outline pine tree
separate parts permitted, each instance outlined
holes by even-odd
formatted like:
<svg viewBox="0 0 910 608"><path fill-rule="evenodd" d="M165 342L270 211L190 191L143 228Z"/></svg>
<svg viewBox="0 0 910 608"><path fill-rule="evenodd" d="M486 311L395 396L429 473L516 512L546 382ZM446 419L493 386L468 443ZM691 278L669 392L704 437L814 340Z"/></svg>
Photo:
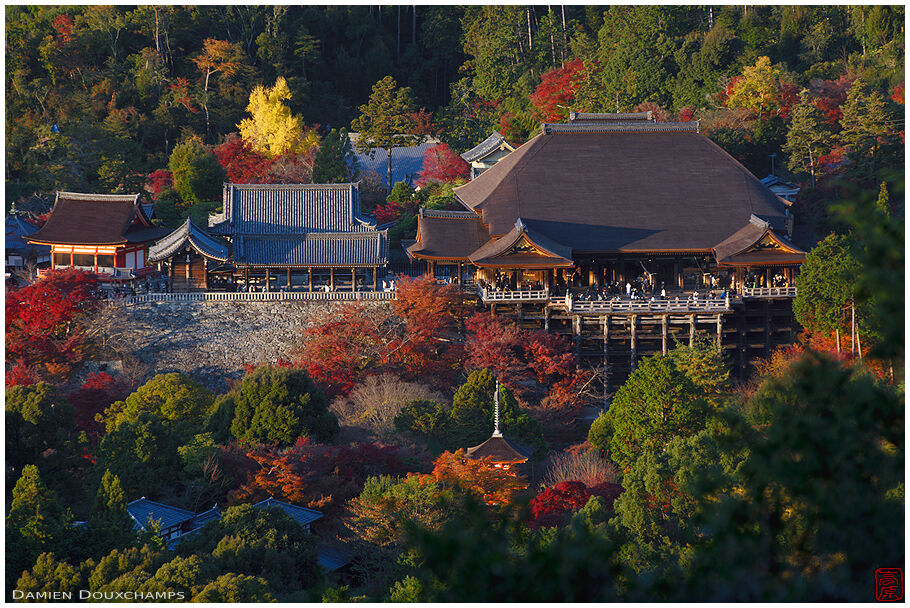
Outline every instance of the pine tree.
<svg viewBox="0 0 910 608"><path fill-rule="evenodd" d="M788 155L788 169L793 170L806 171L810 173L813 187L815 186L815 166L818 159L825 151L830 140L830 134L827 128L821 112L810 97L808 91L804 89L800 94L800 102L794 109L786 142L783 148Z"/></svg>
<svg viewBox="0 0 910 608"><path fill-rule="evenodd" d="M388 190L392 188L392 167L391 156L392 148L396 146L410 146L418 144L421 139L412 133L412 121L410 116L415 110L410 87L400 88L390 75L375 83L368 103L359 107L361 115L352 122L352 128L360 133L355 146L359 151L373 153L374 148L386 149L388 156Z"/></svg>
<svg viewBox="0 0 910 608"><path fill-rule="evenodd" d="M133 530L133 523L127 511L125 493L117 476L106 469L96 495L95 501L87 528L88 538L86 543L91 549L91 555L105 554L114 549L122 549L128 546L135 537Z"/></svg>
<svg viewBox="0 0 910 608"><path fill-rule="evenodd" d="M346 129L337 130L333 129L322 141L318 152L315 157L313 169L313 183L344 183L355 180L359 173L359 167Z"/></svg>
<svg viewBox="0 0 910 608"><path fill-rule="evenodd" d="M890 120L882 95L876 91L869 93L863 80L857 79L848 91L847 98L842 108L841 124L843 129L841 135L841 142L847 149L856 175L869 175L882 165L882 149L888 147L891 133Z"/></svg>

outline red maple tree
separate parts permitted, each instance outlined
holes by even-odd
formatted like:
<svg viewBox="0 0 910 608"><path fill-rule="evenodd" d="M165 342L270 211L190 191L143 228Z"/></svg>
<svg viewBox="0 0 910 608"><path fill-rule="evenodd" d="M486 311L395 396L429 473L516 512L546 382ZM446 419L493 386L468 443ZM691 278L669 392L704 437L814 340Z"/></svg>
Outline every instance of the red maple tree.
<svg viewBox="0 0 910 608"><path fill-rule="evenodd" d="M69 394L66 398L75 409L75 423L77 428L87 431L91 436L98 437L104 429L104 425L95 420L95 415L101 413L114 402L126 398L130 391L130 387L126 380L115 378L104 372L97 372L89 375L79 388Z"/></svg>
<svg viewBox="0 0 910 608"><path fill-rule="evenodd" d="M583 61L579 59L574 59L557 68L543 74L541 78L541 82L530 96L530 100L535 109L535 118L543 122L564 122L578 90L587 78L588 74Z"/></svg>
<svg viewBox="0 0 910 608"><path fill-rule="evenodd" d="M516 495L527 488L527 480L513 467L507 468L491 461L465 458L464 449L453 452L444 452L436 459L431 476L436 482L441 482L482 499L488 504L511 505Z"/></svg>
<svg viewBox="0 0 910 608"><path fill-rule="evenodd" d="M588 373L578 369L578 361L567 340L560 336L546 332L521 330L514 322L488 313L477 313L466 322L468 337L465 349L465 362L468 369L491 369L502 382L518 392L526 391L526 383L530 380L536 381L538 385L550 389L546 404L551 408L561 408L574 404L577 388L588 380Z"/></svg>
<svg viewBox="0 0 910 608"><path fill-rule="evenodd" d="M148 175L147 180L147 184L152 189L153 197L156 201L158 196L164 189L173 187L173 174L169 170L159 169Z"/></svg>
<svg viewBox="0 0 910 608"><path fill-rule="evenodd" d="M415 184L419 187L423 187L432 182L441 182L450 183L460 179L467 179L470 172L470 166L444 142L427 149L424 154L423 167Z"/></svg>
<svg viewBox="0 0 910 608"><path fill-rule="evenodd" d="M96 308L99 302L97 293L98 279L94 274L72 269L49 271L42 280L17 290L6 293L6 361L20 360L27 365L44 365L50 374L64 373L83 359L88 343L80 317Z"/></svg>
<svg viewBox="0 0 910 608"><path fill-rule="evenodd" d="M213 151L226 173L229 180L234 183L263 183L266 179L272 160L257 152L237 134L231 134L226 138L225 142L215 147Z"/></svg>
<svg viewBox="0 0 910 608"><path fill-rule="evenodd" d="M571 514L584 507L592 496L602 496L607 502L607 508L612 509L613 501L622 493L623 488L617 484L611 483L604 483L590 488L580 481L564 481L542 491L531 501L530 507L534 519L532 523L532 527L551 527L564 523Z"/></svg>

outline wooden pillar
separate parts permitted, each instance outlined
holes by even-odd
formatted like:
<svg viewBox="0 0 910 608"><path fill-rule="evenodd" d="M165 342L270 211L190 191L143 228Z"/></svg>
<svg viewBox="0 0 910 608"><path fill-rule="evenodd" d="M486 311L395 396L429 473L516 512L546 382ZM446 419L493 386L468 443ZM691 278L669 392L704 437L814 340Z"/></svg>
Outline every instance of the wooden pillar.
<svg viewBox="0 0 910 608"><path fill-rule="evenodd" d="M637 347L636 324L637 317L634 314L629 316L630 326L630 367L631 371L635 371L637 360Z"/></svg>
<svg viewBox="0 0 910 608"><path fill-rule="evenodd" d="M378 269L377 267L373 267L372 277L373 281L373 290L374 292L378 290L377 287L377 283Z"/></svg>
<svg viewBox="0 0 910 608"><path fill-rule="evenodd" d="M356 292L356 269L352 267L352 292Z"/></svg>
<svg viewBox="0 0 910 608"><path fill-rule="evenodd" d="M662 315L662 354L665 355L668 353L668 315L664 314L666 315Z"/></svg>
<svg viewBox="0 0 910 608"><path fill-rule="evenodd" d="M764 311L764 330L765 344L764 355L769 357L771 349L770 307L770 301L766 299L764 302L763 313ZM838 345L839 347L839 340Z"/></svg>
<svg viewBox="0 0 910 608"><path fill-rule="evenodd" d="M309 292L313 292L313 269L312 267L308 267L308 282Z"/></svg>
<svg viewBox="0 0 910 608"><path fill-rule="evenodd" d="M737 341L738 341L739 359L739 380L743 382L745 375L745 361L746 337L745 312L744 308L739 313L739 327Z"/></svg>
<svg viewBox="0 0 910 608"><path fill-rule="evenodd" d="M334 292L335 290L334 271L334 267L330 267L330 291Z"/></svg>
<svg viewBox="0 0 910 608"><path fill-rule="evenodd" d="M677 286L678 289L681 290L684 288L684 281L679 263L679 258L674 258L674 271L676 276Z"/></svg>
<svg viewBox="0 0 910 608"><path fill-rule="evenodd" d="M546 305L544 308L544 329L545 331L549 331L550 312L549 308Z"/></svg>
<svg viewBox="0 0 910 608"><path fill-rule="evenodd" d="M582 318L579 314L573 317L573 326L574 338L575 342L576 354L580 356L581 350L581 338Z"/></svg>
<svg viewBox="0 0 910 608"><path fill-rule="evenodd" d="M717 346L718 352L722 352L722 322L723 324L722 318L722 314L718 313L716 322L717 326Z"/></svg>
<svg viewBox="0 0 910 608"><path fill-rule="evenodd" d="M603 354L604 380L603 378L604 386L604 393L609 392L609 337L610 315L603 315Z"/></svg>
<svg viewBox="0 0 910 608"><path fill-rule="evenodd" d="M291 289L291 271L290 267L287 267L286 272L286 276L287 284L286 282L287 290L290 291Z"/></svg>
<svg viewBox="0 0 910 608"><path fill-rule="evenodd" d="M695 326L695 315L690 313L689 318L690 329L689 336L689 346L692 347L694 346Z"/></svg>
<svg viewBox="0 0 910 608"><path fill-rule="evenodd" d="M270 269L266 266L265 273L265 291L268 292L270 291Z"/></svg>
<svg viewBox="0 0 910 608"><path fill-rule="evenodd" d="M517 312L518 312L519 329L523 329L523 304L522 302L518 302L517 306L518 310Z"/></svg>
<svg viewBox="0 0 910 608"><path fill-rule="evenodd" d="M622 256L617 260L617 264L619 271L619 282L626 282L625 269L625 260Z"/></svg>

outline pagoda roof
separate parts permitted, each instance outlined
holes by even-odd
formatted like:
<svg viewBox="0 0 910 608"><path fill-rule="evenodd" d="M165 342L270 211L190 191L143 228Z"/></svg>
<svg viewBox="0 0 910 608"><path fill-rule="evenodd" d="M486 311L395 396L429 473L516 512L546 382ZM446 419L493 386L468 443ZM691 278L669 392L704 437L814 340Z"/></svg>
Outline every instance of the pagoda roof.
<svg viewBox="0 0 910 608"><path fill-rule="evenodd" d="M478 161L482 159L502 147L509 149L510 151L514 151L515 147L510 144L499 132L494 130L492 134L479 144L473 148L465 152L460 155L462 159L469 163Z"/></svg>
<svg viewBox="0 0 910 608"><path fill-rule="evenodd" d="M418 214L417 241L407 246L406 250L409 256L425 259L467 260L471 254L489 240L490 236L479 215L472 211L445 211L421 209Z"/></svg>
<svg viewBox="0 0 910 608"><path fill-rule="evenodd" d="M519 218L533 232L578 254L601 252L708 252L739 230L754 215L769 223L772 229L784 230L786 205L741 164L698 131L698 123L657 123L645 121L606 120L596 123L543 124L542 132L467 184L454 188L455 195L466 207L479 213L493 238L510 233Z"/></svg>
<svg viewBox="0 0 910 608"><path fill-rule="evenodd" d="M229 249L227 245L214 238L197 226L188 218L182 225L149 248L147 261L154 262L169 258L188 245L205 257L223 262L229 258Z"/></svg>
<svg viewBox="0 0 910 608"><path fill-rule="evenodd" d="M519 463L526 462L530 458L531 452L525 448L507 439L500 434L495 434L479 445L469 448L465 452L465 457L472 459L488 459L493 462L510 463Z"/></svg>
<svg viewBox="0 0 910 608"><path fill-rule="evenodd" d="M29 242L49 244L112 245L153 240L165 234L166 230L154 228L138 203L139 194L121 195L57 192L57 197L50 217L42 228L27 237Z"/></svg>

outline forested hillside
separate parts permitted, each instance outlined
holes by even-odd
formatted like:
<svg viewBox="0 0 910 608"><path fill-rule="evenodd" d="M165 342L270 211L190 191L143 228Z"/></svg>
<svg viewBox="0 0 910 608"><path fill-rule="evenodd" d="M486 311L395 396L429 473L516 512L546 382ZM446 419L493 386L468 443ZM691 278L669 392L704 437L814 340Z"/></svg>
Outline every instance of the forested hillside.
<svg viewBox="0 0 910 608"><path fill-rule="evenodd" d="M149 183L148 175L167 169L175 146L190 139L209 147L232 141L257 85L271 87L282 76L287 82L286 104L311 138L261 181L310 181L317 138L333 128L350 128L377 82L389 75L406 92L414 131L435 135L458 152L474 146L496 128L517 144L525 140L541 120L561 121L570 109L589 111L655 110L658 119L701 119L704 131L761 177L771 170L770 154L778 153L776 171L792 170L803 180L836 167L850 141L841 124L851 83L861 80L860 106L871 99L881 107L876 118L880 137L903 133L903 7L740 7L548 6L529 7L376 6L184 6L6 7L7 197L57 189L115 192L161 189ZM817 122L811 151L795 142L782 154L796 118ZM802 103L819 109L807 120L797 111Z"/></svg>

